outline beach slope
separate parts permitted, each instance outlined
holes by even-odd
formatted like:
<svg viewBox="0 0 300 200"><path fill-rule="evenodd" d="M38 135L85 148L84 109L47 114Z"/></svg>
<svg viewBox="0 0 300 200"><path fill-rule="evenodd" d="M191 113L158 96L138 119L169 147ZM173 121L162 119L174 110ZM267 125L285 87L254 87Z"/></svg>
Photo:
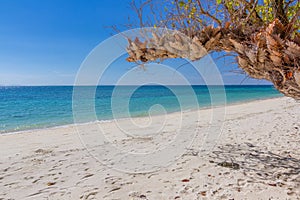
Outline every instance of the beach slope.
<svg viewBox="0 0 300 200"><path fill-rule="evenodd" d="M166 141L171 141L178 128L178 121L176 120L180 113L173 113L166 116L152 116L152 122L159 122L168 119L165 130L159 134L144 138L138 138L128 135L122 135L114 121L90 124L74 125L38 130L25 131L20 133L0 135L0 199L148 199L154 200L163 199L278 199L300 199L300 103L285 97L226 106L226 112L225 121L220 130L220 135L212 151L203 153L197 139L184 153L179 159L158 170L147 173L127 173L121 170L117 163L106 166L90 154L83 144L77 132L78 128L84 131L84 141L96 145L93 137L97 132L97 127L101 127L105 132L109 141L129 152L133 150L145 153L167 144ZM204 110L183 112L183 118L188 118L190 123L182 125L185 131L195 131L199 134L205 133L211 124L210 118L212 111L209 109ZM124 119L119 123L124 127L131 123L130 119ZM134 122L147 124L147 118L137 118ZM202 116L200 120L194 118L196 113ZM128 125L129 133L132 128ZM143 152L146 148L147 152Z"/></svg>

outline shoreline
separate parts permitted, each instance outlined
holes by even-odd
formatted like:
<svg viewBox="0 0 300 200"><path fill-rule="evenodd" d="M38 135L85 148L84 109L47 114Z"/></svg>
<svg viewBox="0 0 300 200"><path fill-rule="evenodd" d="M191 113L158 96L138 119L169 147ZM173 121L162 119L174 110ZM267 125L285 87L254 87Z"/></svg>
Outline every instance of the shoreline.
<svg viewBox="0 0 300 200"><path fill-rule="evenodd" d="M287 97L281 97L227 106L225 120L221 127L212 126L210 117L212 109L189 111L181 113L174 113L163 116L153 116L150 120L146 118L139 118L119 120L115 122L84 124L70 126L28 131L24 134L12 134L0 136L0 188L0 196L6 199L41 199L45 198L56 199L134 199L138 200L169 199L256 199L258 195L263 199L300 199L300 151L299 147L300 137L300 110L299 103ZM207 133L216 133L220 136L215 140L206 139ZM202 146L211 143L214 148L204 154ZM170 151L162 157L153 154L170 148ZM107 149L107 145L112 145L126 154L124 155L115 150ZM144 161L149 161L155 166L146 172L145 167L150 166ZM144 160L129 158L140 155ZM104 135L106 140L102 141L100 135ZM198 137L189 137L194 133ZM182 155L178 158L176 152ZM141 126L134 126L133 122ZM147 126L150 121L152 126Z"/></svg>
<svg viewBox="0 0 300 200"><path fill-rule="evenodd" d="M117 119L98 120L94 121L79 123L72 123L57 125L46 127L33 128L21 130L13 131L8 131L0 132L0 136L3 135L19 134L23 134L27 132L37 131L61 128L66 128L75 126L80 125L86 125L96 123L108 123L117 120L125 120L132 119L130 118L119 118ZM226 101L225 108L229 106L245 104L253 102L258 102L272 99L276 99L285 98L284 96L279 96L281 97L272 97L257 99L240 101L234 102L227 104L227 102ZM177 113L181 113L192 112L206 110L214 109L222 107L223 106L218 105L217 106L211 107L206 107L208 106L203 107L199 107L195 109L191 109L179 111L175 111L173 112L167 113L167 115ZM132 118L147 118L146 114L145 116L141 116L133 117ZM162 114L156 114L152 116L159 116Z"/></svg>

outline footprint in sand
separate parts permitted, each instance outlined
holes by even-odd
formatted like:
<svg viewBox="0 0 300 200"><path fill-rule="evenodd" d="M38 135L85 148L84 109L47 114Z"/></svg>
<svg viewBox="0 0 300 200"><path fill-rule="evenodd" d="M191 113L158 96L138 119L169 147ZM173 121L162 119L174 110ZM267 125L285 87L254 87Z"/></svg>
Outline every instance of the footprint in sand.
<svg viewBox="0 0 300 200"><path fill-rule="evenodd" d="M34 151L36 154L42 154L43 155L48 154L54 152L52 150L38 149Z"/></svg>
<svg viewBox="0 0 300 200"><path fill-rule="evenodd" d="M80 179L85 179L93 176L95 174L88 174L83 177Z"/></svg>
<svg viewBox="0 0 300 200"><path fill-rule="evenodd" d="M86 200L97 199L95 198L98 193L97 191L86 191L88 192L84 192L87 194L82 194L84 195L80 196L80 199Z"/></svg>

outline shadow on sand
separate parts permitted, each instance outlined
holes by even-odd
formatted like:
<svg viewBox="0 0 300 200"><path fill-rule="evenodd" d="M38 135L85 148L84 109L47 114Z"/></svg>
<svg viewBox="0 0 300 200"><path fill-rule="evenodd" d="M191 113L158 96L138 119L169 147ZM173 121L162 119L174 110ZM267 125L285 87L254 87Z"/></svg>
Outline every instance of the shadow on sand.
<svg viewBox="0 0 300 200"><path fill-rule="evenodd" d="M273 186L285 187L289 190L293 190L295 189L299 190L300 186L300 159L292 157L288 152L284 152L281 155L268 151L261 150L260 148L249 143L245 143L238 145L228 145L220 147L216 151L212 152L211 156L215 162L222 163L233 163L239 165L239 170L248 178L248 182L257 183L261 183Z"/></svg>

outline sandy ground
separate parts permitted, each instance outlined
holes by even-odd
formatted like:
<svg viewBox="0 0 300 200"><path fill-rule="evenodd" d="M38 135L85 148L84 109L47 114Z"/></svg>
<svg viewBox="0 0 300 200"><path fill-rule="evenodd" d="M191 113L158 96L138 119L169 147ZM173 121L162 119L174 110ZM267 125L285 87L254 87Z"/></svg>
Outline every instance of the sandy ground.
<svg viewBox="0 0 300 200"><path fill-rule="evenodd" d="M224 124L222 121L222 108L196 111L191 111L147 118L128 119L109 122L94 123L28 131L20 133L0 135L0 199L115 199L182 199L186 200L207 199L300 199L300 103L288 98L277 98L227 106Z"/></svg>

